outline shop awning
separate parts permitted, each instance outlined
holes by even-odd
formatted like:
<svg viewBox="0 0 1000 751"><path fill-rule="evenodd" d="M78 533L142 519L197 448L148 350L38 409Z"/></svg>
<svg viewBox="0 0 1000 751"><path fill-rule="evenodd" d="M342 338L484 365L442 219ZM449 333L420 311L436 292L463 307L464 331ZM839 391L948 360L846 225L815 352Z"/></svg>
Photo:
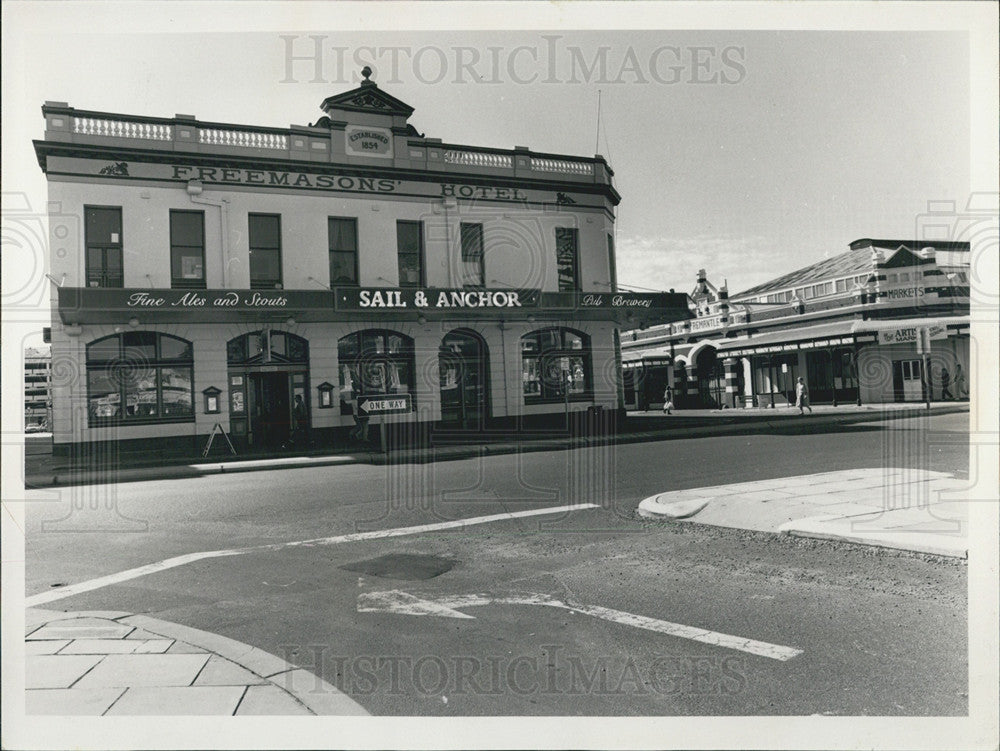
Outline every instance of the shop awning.
<svg viewBox="0 0 1000 751"><path fill-rule="evenodd" d="M719 344L717 349L719 353L734 357L758 354L762 354L852 344L857 340L854 329L856 322L852 320L846 320L831 323L799 328L768 332L754 336L730 340Z"/></svg>
<svg viewBox="0 0 1000 751"><path fill-rule="evenodd" d="M657 366L663 366L671 364L673 360L667 348L651 348L642 350L634 350L622 353L622 367L625 369L630 369Z"/></svg>
<svg viewBox="0 0 1000 751"><path fill-rule="evenodd" d="M969 316L950 316L945 317L873 320L846 320L805 327L767 332L751 337L744 337L727 341L718 345L718 352L732 357L783 352L846 345L857 343L874 343L880 341L880 336L901 331L906 332L922 328L932 328L932 338L946 338L948 328L960 328L969 326ZM910 341L904 337L897 341Z"/></svg>
<svg viewBox="0 0 1000 751"><path fill-rule="evenodd" d="M918 328L935 327L965 328L970 326L970 316L944 316L938 317L897 319L886 319L854 321L854 332L878 332L895 330L906 327L914 327Z"/></svg>

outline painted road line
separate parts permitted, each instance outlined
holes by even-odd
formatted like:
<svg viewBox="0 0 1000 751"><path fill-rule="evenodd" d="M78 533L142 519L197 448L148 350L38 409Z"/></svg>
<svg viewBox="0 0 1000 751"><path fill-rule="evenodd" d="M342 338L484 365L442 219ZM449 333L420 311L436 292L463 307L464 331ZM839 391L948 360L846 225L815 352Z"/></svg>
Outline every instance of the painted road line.
<svg viewBox="0 0 1000 751"><path fill-rule="evenodd" d="M599 504L584 503L512 512L399 528L379 530L306 540L255 546L243 548L202 552L183 555L109 575L55 589L25 598L25 607L35 607L78 594L102 588L205 559L239 555L256 552L268 552L290 547L328 545L387 538L454 529L500 521L598 508Z"/></svg>
<svg viewBox="0 0 1000 751"><path fill-rule="evenodd" d="M458 595L425 600L399 590L359 594L357 604L357 612L386 612L421 616L426 615L466 619L474 617L460 611L466 608L495 604L544 606L558 608L633 627L782 661L787 661L803 653L803 650L629 613L599 606L579 605L564 602L543 594L532 593L500 597L481 594Z"/></svg>

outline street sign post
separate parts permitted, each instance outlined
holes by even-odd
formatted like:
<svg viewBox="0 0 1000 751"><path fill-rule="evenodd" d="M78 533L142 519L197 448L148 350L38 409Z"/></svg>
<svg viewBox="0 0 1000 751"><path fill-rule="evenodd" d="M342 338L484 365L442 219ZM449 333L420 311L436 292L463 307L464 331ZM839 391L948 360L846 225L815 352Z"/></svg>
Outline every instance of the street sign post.
<svg viewBox="0 0 1000 751"><path fill-rule="evenodd" d="M932 381L930 368L931 332L929 328L920 328L917 332L917 351L921 356L923 373L924 387L925 408L930 410L930 405L932 394Z"/></svg>
<svg viewBox="0 0 1000 751"><path fill-rule="evenodd" d="M390 396L379 396L363 397L359 403L359 409L370 415L380 415L406 413L412 410L411 394L399 394ZM383 416L379 423L380 442L383 454L387 454L387 440L385 428L386 420Z"/></svg>

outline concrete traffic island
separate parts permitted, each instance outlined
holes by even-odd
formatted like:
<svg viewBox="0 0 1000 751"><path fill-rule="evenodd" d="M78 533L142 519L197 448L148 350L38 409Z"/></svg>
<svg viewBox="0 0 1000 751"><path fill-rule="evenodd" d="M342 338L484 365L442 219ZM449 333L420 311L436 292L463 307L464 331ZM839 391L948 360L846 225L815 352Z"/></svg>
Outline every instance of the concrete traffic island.
<svg viewBox="0 0 1000 751"><path fill-rule="evenodd" d="M841 541L950 557L966 558L968 549L968 509L965 493L969 483L945 473L903 468L876 468L839 471L666 492L643 499L636 511L641 517L693 522L718 526Z"/></svg>
<svg viewBox="0 0 1000 751"><path fill-rule="evenodd" d="M64 612L31 608L26 611L25 662L25 708L28 715L144 716L149 715L301 715L363 716L370 714L341 691L311 673L259 649L222 636L145 616L113 611Z"/></svg>

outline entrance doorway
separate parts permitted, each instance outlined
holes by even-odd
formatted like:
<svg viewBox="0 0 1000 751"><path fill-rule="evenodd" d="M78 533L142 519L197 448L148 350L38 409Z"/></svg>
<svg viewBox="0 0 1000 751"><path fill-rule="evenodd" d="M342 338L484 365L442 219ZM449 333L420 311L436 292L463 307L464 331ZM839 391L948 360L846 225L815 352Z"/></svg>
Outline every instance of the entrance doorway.
<svg viewBox="0 0 1000 751"><path fill-rule="evenodd" d="M309 432L308 347L306 340L291 333L271 330L263 330L233 338L227 345L228 374L230 394L230 434L249 448L272 450L307 441Z"/></svg>
<svg viewBox="0 0 1000 751"><path fill-rule="evenodd" d="M700 407L718 409L724 404L725 390L725 372L723 362L716 357L716 351L714 347L706 347L698 355L696 361Z"/></svg>
<svg viewBox="0 0 1000 751"><path fill-rule="evenodd" d="M488 376L488 351L485 343L479 335L469 330L458 329L448 333L443 339L439 352L439 368L442 423L448 427L466 430L481 430L485 425L488 414L487 396Z"/></svg>
<svg viewBox="0 0 1000 751"><path fill-rule="evenodd" d="M907 360L893 360L893 383L894 401L898 402L913 401L919 401L924 398L923 383L923 371L921 359L909 359Z"/></svg>
<svg viewBox="0 0 1000 751"><path fill-rule="evenodd" d="M259 372L248 374L249 435L253 444L263 448L277 448L287 443L290 437L292 422L289 374L284 372Z"/></svg>

